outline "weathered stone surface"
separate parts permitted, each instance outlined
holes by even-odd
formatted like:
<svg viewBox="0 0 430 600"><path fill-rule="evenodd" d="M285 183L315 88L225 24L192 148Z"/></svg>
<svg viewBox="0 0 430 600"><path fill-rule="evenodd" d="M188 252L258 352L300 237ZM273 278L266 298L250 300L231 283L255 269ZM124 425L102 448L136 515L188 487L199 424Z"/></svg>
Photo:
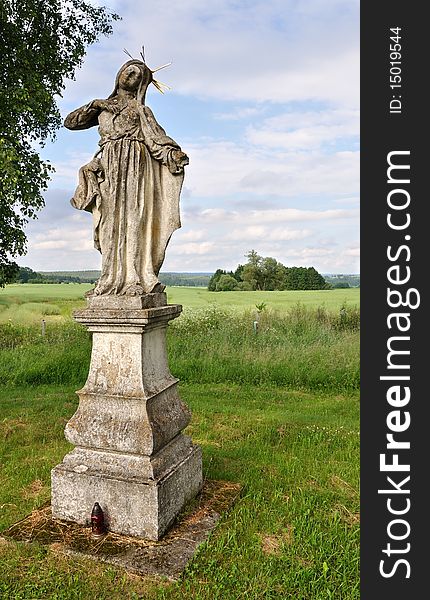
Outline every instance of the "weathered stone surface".
<svg viewBox="0 0 430 600"><path fill-rule="evenodd" d="M108 451L90 448L77 447L65 456L61 466L70 471L101 477L102 476L125 478L129 480L153 480L160 479L183 461L191 454L193 447L191 439L187 435L179 434L158 452L151 455L136 454Z"/></svg>
<svg viewBox="0 0 430 600"><path fill-rule="evenodd" d="M75 208L92 212L94 219L94 245L102 254L101 275L94 289L87 294L87 309L74 312L75 320L85 325L94 336L88 380L79 392L79 407L66 426L65 436L76 447L52 472L52 510L55 517L82 523L88 522L94 502L99 502L106 514L109 528L113 531L158 540L186 502L198 492L202 483L201 451L180 433L190 422L191 413L179 397L176 378L169 371L166 346L166 328L169 322L180 315L181 305L169 305L158 276L171 235L180 225L179 198L188 158L175 141L167 136L145 104L146 91L150 83L155 83L152 72L144 62L134 59L124 64L118 72L112 94L105 100L96 99L69 114L64 125L73 131L97 126L101 137L98 150L92 160L80 169L78 186L71 202Z"/></svg>
<svg viewBox="0 0 430 600"><path fill-rule="evenodd" d="M52 517L70 520L82 525L89 525L91 512L94 502L99 503L104 513L107 530L127 535L158 541L174 520L185 504L199 492L202 486L201 449L193 446L187 457L159 479L140 477L128 478L125 470L122 477L95 470L78 472L75 468L70 469L66 462L54 468L52 472ZM120 455L118 461L122 460Z"/></svg>
<svg viewBox="0 0 430 600"><path fill-rule="evenodd" d="M143 309L159 307L167 305L167 295L164 293L151 293L140 295L131 296L105 295L100 296L92 294L87 297L87 305L89 309L117 309Z"/></svg>
<svg viewBox="0 0 430 600"><path fill-rule="evenodd" d="M124 64L118 72L112 94L107 99L95 99L70 113L65 120L65 128L79 130L97 126L101 137L98 149L92 160L80 169L78 186L71 202L75 208L92 212L94 219L94 245L102 254L101 274L94 291L94 296L137 296L165 289L157 278L163 262L167 245L174 231L180 227L179 200L188 158L177 143L167 135L145 103L146 89L154 81L152 72L145 63L139 60L131 60Z"/></svg>
<svg viewBox="0 0 430 600"><path fill-rule="evenodd" d="M97 501L105 513L109 529L119 533L156 540L165 532L185 503L197 494L202 484L202 467L201 452L182 431L190 423L191 413L178 394L177 379L172 376L168 367L166 345L166 329L168 322L180 314L180 305L167 305L150 308L136 308L134 298L125 296L120 300L121 308L88 308L75 313L74 318L88 327L93 333L93 344L89 375L83 388L77 392L80 399L78 409L67 424L65 430L66 439L76 446L52 472L52 511L54 517L84 524L89 521L93 505Z"/></svg>
<svg viewBox="0 0 430 600"><path fill-rule="evenodd" d="M176 381L166 389L150 398L113 395L105 395L101 393L77 392L80 399L79 407L66 426L65 431L66 439L73 444L78 446L149 455L158 451L172 439L190 423L191 415L189 410L179 397Z"/></svg>

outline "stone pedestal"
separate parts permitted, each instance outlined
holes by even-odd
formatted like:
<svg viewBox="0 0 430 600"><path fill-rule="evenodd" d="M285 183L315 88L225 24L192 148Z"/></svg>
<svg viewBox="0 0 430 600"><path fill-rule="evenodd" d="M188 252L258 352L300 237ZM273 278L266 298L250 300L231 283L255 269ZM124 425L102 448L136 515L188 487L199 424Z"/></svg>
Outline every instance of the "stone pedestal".
<svg viewBox="0 0 430 600"><path fill-rule="evenodd" d="M166 347L166 329L169 321L179 316L182 309L180 305L166 305L166 297L163 293L136 297L101 296L89 298L87 309L74 312L74 319L86 325L93 335L92 357L87 382L78 393L80 402L77 410L65 427L66 439L76 446L52 472L52 517L89 525L92 507L96 501L101 505L109 531L159 541L186 503L198 493L202 485L202 466L201 451L182 431L190 421L190 411L180 399L177 388L178 380L171 375L168 367Z"/></svg>

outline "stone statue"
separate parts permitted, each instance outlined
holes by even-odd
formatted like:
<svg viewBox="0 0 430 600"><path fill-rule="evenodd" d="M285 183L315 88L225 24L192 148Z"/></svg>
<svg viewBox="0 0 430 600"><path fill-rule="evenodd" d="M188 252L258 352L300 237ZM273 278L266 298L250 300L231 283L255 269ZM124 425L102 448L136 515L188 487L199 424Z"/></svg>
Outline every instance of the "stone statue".
<svg viewBox="0 0 430 600"><path fill-rule="evenodd" d="M94 244L102 255L101 275L93 292L94 296L113 295L134 296L163 291L164 287L158 280L158 274L164 259L166 248L172 233L180 227L179 198L184 176L184 166L188 164L188 158L177 144L157 122L150 108L145 105L146 90L152 81L159 88L153 77L153 73L143 61L133 59L125 63L117 73L114 90L106 100L96 99L69 114L63 123L68 129L77 130L99 126L100 148L91 161L80 169L78 186L71 202L74 207L92 212L94 221Z"/></svg>
<svg viewBox="0 0 430 600"><path fill-rule="evenodd" d="M75 446L51 472L51 507L53 517L88 525L96 502L102 509L108 531L158 541L173 523L184 507L201 489L203 482L201 449L183 431L190 422L191 413L179 396L178 379L169 371L166 335L168 324L180 315L182 306L168 303L158 276L171 235L180 226L179 199L187 157L156 121L151 111L144 103L146 90L151 82L158 88L161 84L153 79L153 73L143 61L132 59L119 69L113 93L105 100L97 99L69 114L65 121L65 127L78 130L98 125L100 134L100 149L91 161L80 169L78 186L72 201L73 207L93 212L95 245L102 252L102 269L99 281L87 300L87 308L73 312L73 318L92 332L92 351L88 378L83 388L77 392L80 400L78 409L65 426L65 436Z"/></svg>

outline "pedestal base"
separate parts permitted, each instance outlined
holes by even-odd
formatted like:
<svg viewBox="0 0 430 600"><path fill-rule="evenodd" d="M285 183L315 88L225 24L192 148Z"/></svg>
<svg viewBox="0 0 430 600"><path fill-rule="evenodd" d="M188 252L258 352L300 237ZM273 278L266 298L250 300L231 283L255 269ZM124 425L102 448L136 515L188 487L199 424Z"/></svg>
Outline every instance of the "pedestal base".
<svg viewBox="0 0 430 600"><path fill-rule="evenodd" d="M97 501L104 513L108 531L157 541L167 530L186 503L198 493L202 485L202 466L201 451L182 432L190 421L191 413L179 396L176 380L169 371L166 346L166 329L169 322L180 315L181 305L165 305L165 294L149 294L141 297L90 297L88 309L74 312L74 319L85 325L94 336L90 368L86 383L78 393L80 400L79 407L66 426L64 435L76 447L52 471L52 513L54 518L72 521L82 525L90 523L92 508Z"/></svg>
<svg viewBox="0 0 430 600"><path fill-rule="evenodd" d="M156 541L162 537L186 503L197 495L202 486L202 467L201 448L193 446L187 457L160 478L152 479L134 477L133 479L117 476L108 476L104 470L98 473L93 470L80 472L79 468L64 463L56 466L52 471L52 517L70 520L82 525L90 524L91 511L95 502L99 503L104 513L107 527L109 531Z"/></svg>
<svg viewBox="0 0 430 600"><path fill-rule="evenodd" d="M76 566L76 560L93 560L99 563L108 563L141 576L160 577L173 581L178 580L200 544L205 542L221 516L226 513L239 496L242 487L238 484L224 481L212 481L205 479L203 487L197 502L187 506L185 510L173 524L161 541L148 541L111 532L101 539L93 539L90 528L75 523L53 519L51 513L51 506L46 504L0 533L0 549L3 543L22 542L36 542L51 552L71 557L72 564Z"/></svg>

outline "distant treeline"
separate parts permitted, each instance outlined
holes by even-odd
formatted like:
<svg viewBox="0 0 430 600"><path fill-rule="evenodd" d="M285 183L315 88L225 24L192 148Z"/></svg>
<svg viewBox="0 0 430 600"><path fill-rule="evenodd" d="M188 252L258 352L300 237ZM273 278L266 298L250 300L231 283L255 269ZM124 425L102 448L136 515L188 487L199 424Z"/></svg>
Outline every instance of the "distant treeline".
<svg viewBox="0 0 430 600"><path fill-rule="evenodd" d="M98 279L100 272L95 270L91 271L74 271L37 272L28 267L20 267L15 279L14 283L29 283L38 284L42 283L46 284L71 283L93 283Z"/></svg>
<svg viewBox="0 0 430 600"><path fill-rule="evenodd" d="M260 290L264 291L279 290L312 290L331 289L331 286L322 275L318 273L314 267L287 267L272 257L261 257L254 249L247 253L248 262L244 265L238 265L235 271L227 272L219 268L209 281L208 287L209 291L245 291Z"/></svg>
<svg viewBox="0 0 430 600"><path fill-rule="evenodd" d="M203 287L207 287L212 274L210 273L160 273L159 278L162 283L167 286L180 286Z"/></svg>
<svg viewBox="0 0 430 600"><path fill-rule="evenodd" d="M360 287L360 275L352 274L325 274L324 277L326 281L330 284L332 288L347 288Z"/></svg>
<svg viewBox="0 0 430 600"><path fill-rule="evenodd" d="M36 272L28 267L20 267L15 279L15 283L31 283L35 284L40 283L89 283L94 284L100 276L100 271L95 270L81 271L65 271L43 272ZM206 287L211 277L211 273L160 273L160 281L167 286L195 286Z"/></svg>
<svg viewBox="0 0 430 600"><path fill-rule="evenodd" d="M260 257L256 254L246 265L239 265L235 272L219 269L214 273L160 273L160 281L167 286L207 287L211 291L229 290L278 289L323 289L360 287L360 276L353 274L330 274L322 276L312 267L286 267L274 259ZM100 276L100 270L73 271L34 272L30 267L20 267L14 283L50 283L54 284L63 283L87 283L94 284Z"/></svg>

